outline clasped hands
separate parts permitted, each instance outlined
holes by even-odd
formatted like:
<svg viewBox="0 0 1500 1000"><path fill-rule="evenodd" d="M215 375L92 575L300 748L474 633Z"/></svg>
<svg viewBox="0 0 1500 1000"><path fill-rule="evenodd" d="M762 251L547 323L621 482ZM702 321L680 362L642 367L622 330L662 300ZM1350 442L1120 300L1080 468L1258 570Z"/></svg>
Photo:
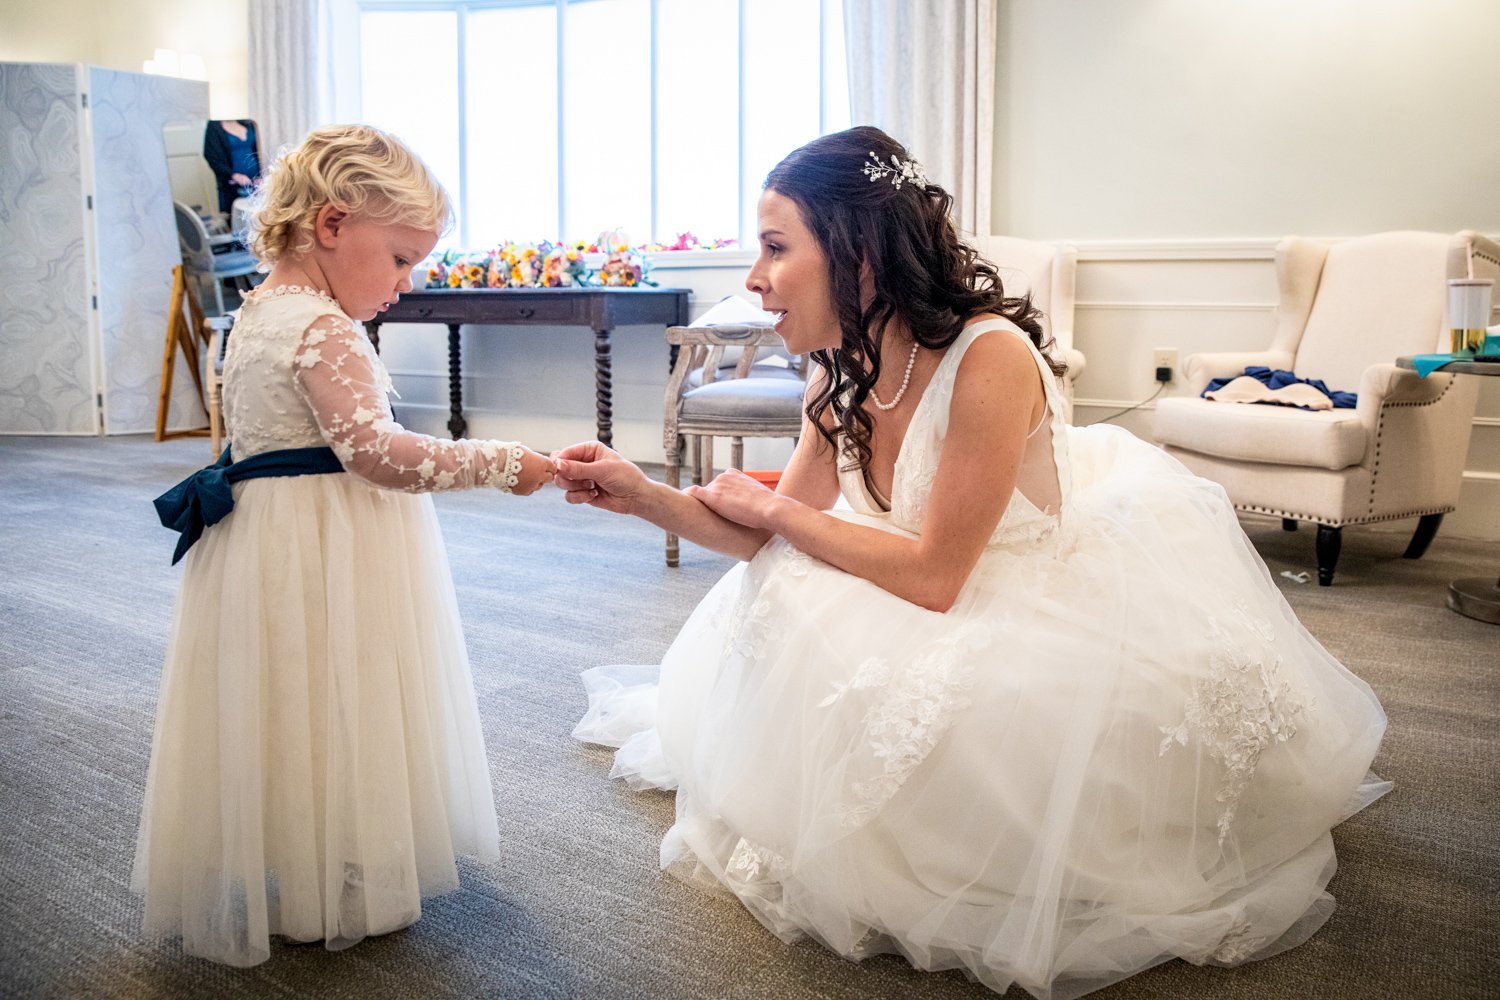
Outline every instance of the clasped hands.
<svg viewBox="0 0 1500 1000"><path fill-rule="evenodd" d="M551 454L557 470L554 483L565 491L570 504L585 504L618 513L639 515L647 492L654 484L640 468L600 442L592 441L574 445ZM749 527L764 529L772 506L780 499L777 494L741 471L730 469L705 486L692 485L683 490L684 494L693 497L721 517Z"/></svg>

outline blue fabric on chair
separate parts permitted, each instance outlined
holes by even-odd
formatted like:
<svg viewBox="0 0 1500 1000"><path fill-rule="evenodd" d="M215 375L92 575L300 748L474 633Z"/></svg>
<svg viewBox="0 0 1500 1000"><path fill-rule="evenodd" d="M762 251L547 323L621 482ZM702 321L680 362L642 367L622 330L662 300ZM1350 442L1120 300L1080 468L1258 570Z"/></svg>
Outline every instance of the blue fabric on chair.
<svg viewBox="0 0 1500 1000"><path fill-rule="evenodd" d="M1246 366L1242 375L1253 377L1273 390L1297 383L1309 385L1329 397L1334 408L1357 408L1357 393L1329 389L1322 380L1301 378L1290 371L1262 366ZM1211 380L1200 395L1205 397L1208 392L1216 391L1231 382L1234 378L1217 378Z"/></svg>
<svg viewBox="0 0 1500 1000"><path fill-rule="evenodd" d="M293 476L342 472L344 468L331 448L319 447L277 450L254 455L238 462L232 460L230 447L226 447L217 461L189 476L155 499L154 504L162 525L181 533L172 559L174 566L200 537L207 526L217 523L229 514L235 505L231 486L238 481L275 476Z"/></svg>

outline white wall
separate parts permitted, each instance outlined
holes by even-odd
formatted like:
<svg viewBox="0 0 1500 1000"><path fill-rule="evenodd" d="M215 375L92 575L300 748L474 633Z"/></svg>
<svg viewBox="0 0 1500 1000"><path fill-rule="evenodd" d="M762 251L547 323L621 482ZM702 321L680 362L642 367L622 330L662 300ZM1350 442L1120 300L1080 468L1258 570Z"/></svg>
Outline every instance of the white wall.
<svg viewBox="0 0 1500 1000"><path fill-rule="evenodd" d="M1500 231L1500 4L1490 0L1265 0L1226 3L1193 0L1003 0L998 53L995 230L1033 238L1081 241L1351 235L1391 229Z"/></svg>
<svg viewBox="0 0 1500 1000"><path fill-rule="evenodd" d="M213 118L243 117L247 114L248 0L5 0L0 6L0 61L82 63L139 73L158 47L201 56L205 65L210 91L209 115Z"/></svg>

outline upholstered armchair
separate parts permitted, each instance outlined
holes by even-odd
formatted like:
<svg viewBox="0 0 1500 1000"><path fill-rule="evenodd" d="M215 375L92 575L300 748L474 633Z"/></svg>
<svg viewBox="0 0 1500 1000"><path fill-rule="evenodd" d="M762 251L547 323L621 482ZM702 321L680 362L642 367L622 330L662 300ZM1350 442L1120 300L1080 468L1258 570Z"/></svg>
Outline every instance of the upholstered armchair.
<svg viewBox="0 0 1500 1000"><path fill-rule="evenodd" d="M729 437L731 445L730 466L743 469L743 441L745 437L797 437L800 433L808 358L787 355L779 335L768 325L720 325L668 328L666 338L677 354L665 391L664 432L667 484L678 488L685 453L693 483L704 484L713 478L714 437ZM669 531L666 536L666 563L674 568L679 562L679 538Z"/></svg>
<svg viewBox="0 0 1500 1000"><path fill-rule="evenodd" d="M1279 293L1275 334L1267 351L1201 354L1187 357L1181 371L1189 393L1158 402L1154 429L1157 442L1196 473L1222 485L1236 509L1281 517L1288 531L1304 520L1318 524L1316 551L1319 584L1332 585L1344 526L1413 517L1421 518L1404 556L1419 559L1435 534L1444 514L1456 508L1477 397L1477 379L1435 373L1424 379L1393 364L1396 357L1448 350L1444 313L1447 277L1500 277L1500 246L1472 231L1455 234L1392 232L1335 242L1292 237L1280 241L1274 254ZM1321 379L1330 390L1357 391L1356 408L1312 411L1273 405L1226 403L1198 398L1211 379L1237 377L1250 365L1290 370L1303 379Z"/></svg>
<svg viewBox="0 0 1500 1000"><path fill-rule="evenodd" d="M1001 281L1007 295L1017 296L1030 292L1033 304L1043 312L1042 326L1054 343L1049 352L1068 366L1060 381L1067 408L1065 419L1072 421L1074 382L1086 364L1085 356L1074 347L1074 312L1077 251L1073 245L1040 242L1005 236L991 236L976 240L976 249L999 268Z"/></svg>

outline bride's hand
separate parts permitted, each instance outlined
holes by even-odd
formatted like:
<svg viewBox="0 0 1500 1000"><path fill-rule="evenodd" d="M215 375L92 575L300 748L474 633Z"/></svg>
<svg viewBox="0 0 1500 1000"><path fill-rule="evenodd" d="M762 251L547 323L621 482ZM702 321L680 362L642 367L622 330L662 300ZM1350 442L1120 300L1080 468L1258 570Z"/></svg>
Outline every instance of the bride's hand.
<svg viewBox="0 0 1500 1000"><path fill-rule="evenodd" d="M635 514L641 495L649 485L648 479L639 468L602 443L591 440L551 453L556 470L555 483L566 492L566 501L571 504L586 504L617 513Z"/></svg>
<svg viewBox="0 0 1500 1000"><path fill-rule="evenodd" d="M706 486L689 486L686 492L707 506L720 516L748 527L764 530L775 530L770 523L772 513L780 503L790 502L740 470L731 469L719 475Z"/></svg>

